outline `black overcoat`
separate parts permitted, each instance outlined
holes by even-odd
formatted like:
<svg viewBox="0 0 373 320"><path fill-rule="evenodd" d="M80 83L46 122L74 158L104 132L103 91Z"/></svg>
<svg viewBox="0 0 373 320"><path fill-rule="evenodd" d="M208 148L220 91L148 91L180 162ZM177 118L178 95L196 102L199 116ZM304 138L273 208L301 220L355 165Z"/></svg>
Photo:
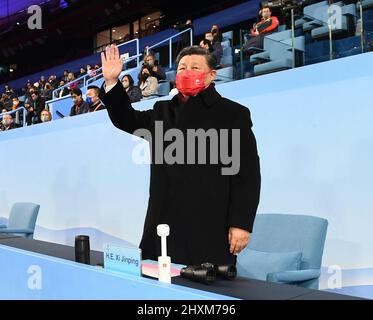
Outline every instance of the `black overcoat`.
<svg viewBox="0 0 373 320"><path fill-rule="evenodd" d="M107 109L110 118L114 126L131 134L136 130L142 128L149 130L154 135L156 121L162 121L164 131L173 128L179 129L185 134L188 129L230 129L239 129L240 143L239 159L240 163L239 172L234 175L222 175L222 167L230 167L218 159L220 163L209 163L210 157L206 159L207 164L191 164L184 155L186 163L155 163L155 141L152 141L152 159L148 208L140 246L143 258L156 260L160 254L160 239L157 235L156 225L164 223L170 225L170 235L167 240L168 254L173 262L188 265L209 262L219 264L235 263L235 256L229 253L228 234L229 227L237 227L251 232L259 201L261 176L256 140L251 129L252 125L249 109L233 101L221 97L213 85L185 102L178 95L169 100L157 101L151 110L138 111L133 108L126 92L119 81L107 94L102 87L100 96ZM198 161L198 142L196 144L196 161ZM164 149L172 142L164 142ZM207 139L207 153L209 156L209 144ZM230 151L235 150L230 142Z"/></svg>

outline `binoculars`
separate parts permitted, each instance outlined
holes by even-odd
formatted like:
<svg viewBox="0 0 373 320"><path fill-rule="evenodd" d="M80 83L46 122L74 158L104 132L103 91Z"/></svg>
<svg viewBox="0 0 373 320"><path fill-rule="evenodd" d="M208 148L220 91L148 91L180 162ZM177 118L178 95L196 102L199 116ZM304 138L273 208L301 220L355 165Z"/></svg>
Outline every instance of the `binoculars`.
<svg viewBox="0 0 373 320"><path fill-rule="evenodd" d="M181 269L180 274L183 277L188 279L206 284L212 284L216 279L218 277L228 280L232 280L236 278L237 273L235 265L216 265L207 262L200 265L194 266L188 266Z"/></svg>

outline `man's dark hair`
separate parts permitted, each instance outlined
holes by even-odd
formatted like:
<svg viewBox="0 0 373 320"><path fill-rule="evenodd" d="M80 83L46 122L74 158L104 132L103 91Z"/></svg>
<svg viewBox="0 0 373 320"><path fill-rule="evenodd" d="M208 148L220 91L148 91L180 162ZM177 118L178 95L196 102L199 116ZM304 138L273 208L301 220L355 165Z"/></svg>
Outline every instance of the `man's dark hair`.
<svg viewBox="0 0 373 320"><path fill-rule="evenodd" d="M272 12L271 8L269 7L271 6L265 5L261 7L261 10L266 9L266 8L270 10Z"/></svg>
<svg viewBox="0 0 373 320"><path fill-rule="evenodd" d="M87 89L88 90L92 89L92 91L93 89L98 97L100 93L100 88L96 86L92 85L93 86L88 86Z"/></svg>
<svg viewBox="0 0 373 320"><path fill-rule="evenodd" d="M32 92L31 95L34 94L37 96L39 96L39 92L36 90Z"/></svg>
<svg viewBox="0 0 373 320"><path fill-rule="evenodd" d="M134 85L134 81L131 75L127 74L128 75L124 75L121 80L122 82L124 78L127 78L129 83L129 87L133 87Z"/></svg>
<svg viewBox="0 0 373 320"><path fill-rule="evenodd" d="M198 46L190 46L180 50L182 51L178 54L176 62L178 66L183 57L189 55L198 55L205 56L207 64L211 70L215 70L217 66L217 62L215 57L207 50Z"/></svg>
<svg viewBox="0 0 373 320"><path fill-rule="evenodd" d="M71 95L73 95L74 94L78 96L82 96L82 92L79 88L75 88L71 90Z"/></svg>

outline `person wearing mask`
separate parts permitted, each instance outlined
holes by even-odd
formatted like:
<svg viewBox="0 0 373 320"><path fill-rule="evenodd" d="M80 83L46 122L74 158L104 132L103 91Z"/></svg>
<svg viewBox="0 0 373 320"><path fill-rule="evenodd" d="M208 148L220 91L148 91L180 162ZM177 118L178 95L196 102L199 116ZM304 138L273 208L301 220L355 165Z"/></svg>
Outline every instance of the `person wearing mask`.
<svg viewBox="0 0 373 320"><path fill-rule="evenodd" d="M142 136L146 130L147 138L152 140L150 154L152 155L149 204L141 242L142 258L156 260L160 254L160 242L156 232L158 224L169 224L170 234L168 238L168 255L172 257L172 262L187 265L199 265L207 261L219 265L236 264L236 255L248 245L259 201L261 180L260 165L255 136L252 131L252 123L249 109L231 100L224 98L217 92L213 83L216 77L216 60L208 51L197 46L183 48L177 59L177 68L176 85L179 93L170 100L157 101L151 109L144 111L135 110L131 105L129 98L118 78L122 70L122 63L118 48L113 44L101 54L104 82L101 92L101 99L106 106L110 119L114 126L128 133ZM159 160L170 151L171 139L166 144L163 135L157 134L157 126L161 120L164 128L181 131L184 137L191 128L194 132L201 129L206 132L210 129L220 131L224 129L238 134L231 145L238 145L239 151L233 152L238 156L239 168L225 175L220 170L224 165L223 161L192 164L184 159L190 159L187 148L171 148L176 161L172 163ZM193 148L191 157L199 160L200 152L196 153L197 148ZM224 145L223 141L216 141L219 146ZM205 143L203 154L209 149Z"/></svg>
<svg viewBox="0 0 373 320"><path fill-rule="evenodd" d="M220 29L218 25L214 24L211 29L211 34L213 35L214 41L215 42L220 42L221 44L222 40L222 35L220 31Z"/></svg>
<svg viewBox="0 0 373 320"><path fill-rule="evenodd" d="M264 37L265 36L274 32L277 30L279 23L277 17L273 16L271 10L268 6L263 6L259 12L260 17L261 15L261 20L253 25L253 27L250 32L250 39L246 40L243 47L243 51L247 54L250 55L255 52L249 48L258 48L263 49L263 45Z"/></svg>
<svg viewBox="0 0 373 320"><path fill-rule="evenodd" d="M138 76L138 83L143 99L146 99L153 95L156 95L158 92L158 82L157 78L150 75L151 72L147 66L143 66Z"/></svg>
<svg viewBox="0 0 373 320"><path fill-rule="evenodd" d="M56 98L60 98L65 96L69 94L69 89L64 85L66 84L65 81L61 80L59 84L59 87L63 87L63 88L55 92L57 93L54 94L57 94Z"/></svg>
<svg viewBox="0 0 373 320"><path fill-rule="evenodd" d="M200 47L205 49L209 51L211 54L213 51L213 50L210 40L206 39L203 39L200 43Z"/></svg>
<svg viewBox="0 0 373 320"><path fill-rule="evenodd" d="M137 102L141 100L142 98L141 90L136 86L134 86L134 81L131 75L124 75L121 80L122 84L126 91L130 99L131 103Z"/></svg>
<svg viewBox="0 0 373 320"><path fill-rule="evenodd" d="M220 41L218 41L219 39L219 37L213 35L212 32L207 32L205 35L205 39L210 41L211 43L212 50L211 54L215 57L218 66L220 65L220 61L223 54L223 49Z"/></svg>
<svg viewBox="0 0 373 320"><path fill-rule="evenodd" d="M12 102L12 110L15 110L19 108L24 106L24 104L20 101L18 97L13 97Z"/></svg>
<svg viewBox="0 0 373 320"><path fill-rule="evenodd" d="M157 60L155 60L155 56L151 53L149 54L147 54L144 58L144 65L149 68L148 69L150 72L150 76L155 77L158 81L167 79L166 78L166 75L164 69L159 65Z"/></svg>
<svg viewBox="0 0 373 320"><path fill-rule="evenodd" d="M63 75L61 79L62 80L66 83L68 82L68 78L69 72L68 70L64 70Z"/></svg>
<svg viewBox="0 0 373 320"><path fill-rule="evenodd" d="M40 95L38 91L34 91L31 95L31 100L29 101L29 105L28 112L26 116L26 121L28 125L39 123L40 123L40 117L41 111L45 109L45 101Z"/></svg>
<svg viewBox="0 0 373 320"><path fill-rule="evenodd" d="M52 86L48 81L45 85L43 90L42 91L42 97L47 101L52 100L52 96L53 88Z"/></svg>
<svg viewBox="0 0 373 320"><path fill-rule="evenodd" d="M13 105L12 106L12 110L15 110L19 108L24 107L24 103L21 101L20 101L18 97L13 97L12 100ZM26 111L22 109L22 110L17 111L15 116L16 120L16 124L18 124L20 123L20 119L23 119L23 113Z"/></svg>
<svg viewBox="0 0 373 320"><path fill-rule="evenodd" d="M9 114L4 114L2 120L1 125L2 123L1 130L2 131L7 131L12 129L20 127L14 122L14 121L13 117Z"/></svg>
<svg viewBox="0 0 373 320"><path fill-rule="evenodd" d="M74 73L70 72L68 75L68 80L67 82L69 83L68 88L69 91L78 87L78 82L73 80L76 80Z"/></svg>
<svg viewBox="0 0 373 320"><path fill-rule="evenodd" d="M96 86L88 86L86 94L86 101L88 105L88 112L94 112L105 109L105 107L101 102L100 98L99 97L100 92L100 88Z"/></svg>
<svg viewBox="0 0 373 320"><path fill-rule="evenodd" d="M80 89L78 88L76 88L71 91L71 97L74 103L70 110L70 116L81 115L79 114L87 113L89 108L89 107L88 103L84 101L82 97L82 93Z"/></svg>
<svg viewBox="0 0 373 320"><path fill-rule="evenodd" d="M41 76L40 81L39 79L40 88L44 88L46 83L47 83L45 77L46 76Z"/></svg>
<svg viewBox="0 0 373 320"><path fill-rule="evenodd" d="M93 67L91 66L93 65L87 64L86 69L86 71L89 77L91 77L95 76L95 71Z"/></svg>
<svg viewBox="0 0 373 320"><path fill-rule="evenodd" d="M57 79L55 75L51 75L48 80L48 81L54 90L55 89L56 89L58 85Z"/></svg>
<svg viewBox="0 0 373 320"><path fill-rule="evenodd" d="M43 110L42 110L40 118L42 123L48 122L52 120L52 116L50 111L46 109L45 109Z"/></svg>
<svg viewBox="0 0 373 320"><path fill-rule="evenodd" d="M82 67L81 66L79 76L77 77L82 77L86 75L87 73L87 71Z"/></svg>

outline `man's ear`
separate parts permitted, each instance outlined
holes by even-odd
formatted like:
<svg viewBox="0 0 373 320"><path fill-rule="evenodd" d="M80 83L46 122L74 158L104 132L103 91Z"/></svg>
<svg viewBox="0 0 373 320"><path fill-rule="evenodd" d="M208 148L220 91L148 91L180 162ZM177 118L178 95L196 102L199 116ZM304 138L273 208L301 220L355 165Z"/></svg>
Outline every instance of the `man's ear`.
<svg viewBox="0 0 373 320"><path fill-rule="evenodd" d="M211 70L210 74L211 78L211 81L214 81L216 78L217 73L216 70Z"/></svg>

